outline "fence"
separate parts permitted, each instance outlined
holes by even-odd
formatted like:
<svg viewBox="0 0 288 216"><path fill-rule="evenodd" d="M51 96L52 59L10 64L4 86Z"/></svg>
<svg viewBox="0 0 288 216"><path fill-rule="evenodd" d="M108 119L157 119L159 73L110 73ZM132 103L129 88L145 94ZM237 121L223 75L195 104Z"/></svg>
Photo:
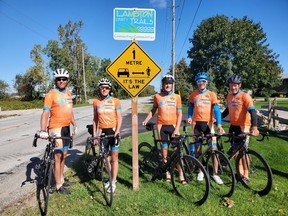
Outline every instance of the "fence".
<svg viewBox="0 0 288 216"><path fill-rule="evenodd" d="M262 105L261 108L268 108L267 116L267 120L268 128L270 129L271 127L275 128L279 126L279 123L288 125L288 108L279 106L277 106L277 98L273 99L269 99L269 101L268 105ZM278 111L282 112L281 113L281 117L279 117L279 113Z"/></svg>

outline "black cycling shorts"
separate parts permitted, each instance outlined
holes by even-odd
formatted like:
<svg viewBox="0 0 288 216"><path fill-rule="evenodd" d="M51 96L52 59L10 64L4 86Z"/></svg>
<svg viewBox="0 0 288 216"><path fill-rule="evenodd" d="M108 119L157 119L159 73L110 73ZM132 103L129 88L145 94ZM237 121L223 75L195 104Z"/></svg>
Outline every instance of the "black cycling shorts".
<svg viewBox="0 0 288 216"><path fill-rule="evenodd" d="M234 131L235 136L236 136L242 133L241 127L240 126L230 125L229 129L229 133L233 133ZM238 144L243 140L240 138L235 138L234 141L235 143L233 144ZM232 143L232 138L230 138L230 142Z"/></svg>
<svg viewBox="0 0 288 216"><path fill-rule="evenodd" d="M114 148L115 146L115 137L110 137L112 138L105 139L104 142L104 146L106 151L108 150L111 145L111 149L113 150L117 150L119 149L118 145L116 149ZM114 135L115 133L115 131L111 128L104 128L106 129L102 129L102 134L100 135L104 134L102 135Z"/></svg>
<svg viewBox="0 0 288 216"><path fill-rule="evenodd" d="M194 135L198 136L202 135L202 133L205 135L210 133L211 131L210 126L209 128L208 122L198 121L197 120L194 128Z"/></svg>

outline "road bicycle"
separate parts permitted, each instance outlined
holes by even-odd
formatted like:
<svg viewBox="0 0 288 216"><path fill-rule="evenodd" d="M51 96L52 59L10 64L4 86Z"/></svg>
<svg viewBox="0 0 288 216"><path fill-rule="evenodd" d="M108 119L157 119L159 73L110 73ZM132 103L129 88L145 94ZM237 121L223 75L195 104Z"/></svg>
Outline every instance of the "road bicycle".
<svg viewBox="0 0 288 216"><path fill-rule="evenodd" d="M229 156L229 160L235 158L236 175L236 179L241 182L244 187L249 189L256 193L257 193L261 196L267 195L272 188L272 184L273 180L271 168L263 156L254 150L250 149L246 142L246 141L249 136L254 136L250 133L244 133L237 135L233 133L229 133L221 135L229 138L228 142L237 143L237 147L233 147L227 152ZM223 143L221 137L218 137L217 142L217 146L220 151L224 152ZM260 133L261 137L256 141L263 141L266 136L269 140L269 133ZM248 168L249 178L245 178L243 175L243 168Z"/></svg>
<svg viewBox="0 0 288 216"><path fill-rule="evenodd" d="M190 202L194 203L198 205L202 205L208 198L210 190L209 178L207 172L203 166L196 158L189 155L185 155L183 152L183 143L184 137L180 135L176 137L171 140L160 140L156 139L155 130L155 123L149 122L146 124L146 128L148 131L152 131L153 145L149 144L148 142L144 142L140 143L138 147L139 157L139 174L145 179L149 181L153 181L157 179L163 179L168 170L171 174L171 180L174 190L177 194ZM167 160L167 163L163 163L161 151L158 148L158 143L162 142L175 145L173 152ZM203 181L197 181L197 176L200 171L203 172L204 176Z"/></svg>
<svg viewBox="0 0 288 216"><path fill-rule="evenodd" d="M114 135L107 135L103 134L103 135L95 137L91 136L87 138L87 140L84 155L84 163L86 166L89 175L91 179L94 179L101 180L102 184L103 192L103 196L108 206L112 205L113 198L112 183L111 169L107 154L104 150L104 146L105 142L106 141L114 137ZM87 125L88 131L92 136L92 131L93 126L91 125ZM120 143L120 136L116 136L117 142L118 146ZM94 140L97 139L99 144L95 145L94 144Z"/></svg>
<svg viewBox="0 0 288 216"><path fill-rule="evenodd" d="M213 149L212 138L222 136L219 134L211 134L191 135L188 134L186 121L183 121L183 131L185 135L184 142L185 146L193 145L195 150L195 142L202 139L202 147L208 145L204 152L199 155L197 155L197 159L202 162L203 166L205 167L208 174L211 186L214 190L213 191L217 194L222 197L231 197L234 193L236 181L235 176L232 165L229 159L225 155L225 154L218 150ZM220 184L212 180L214 175L218 175L224 184ZM188 151L191 155L196 153ZM191 143L190 138L194 139Z"/></svg>
<svg viewBox="0 0 288 216"><path fill-rule="evenodd" d="M70 140L70 148L72 148L73 142L73 138L71 137L60 137L53 135L49 135L48 138L48 144L47 144L45 149L44 154L40 162L36 167L40 171L39 174L37 181L37 189L36 196L41 214L42 215L46 215L48 211L48 208L49 194L54 192L55 188L53 188L55 185L55 181L53 173L55 164L54 154L54 150L56 146L56 140L60 139L65 140L63 139ZM34 136L33 144L32 145L33 147L37 147L37 141L40 137L38 133L37 132Z"/></svg>

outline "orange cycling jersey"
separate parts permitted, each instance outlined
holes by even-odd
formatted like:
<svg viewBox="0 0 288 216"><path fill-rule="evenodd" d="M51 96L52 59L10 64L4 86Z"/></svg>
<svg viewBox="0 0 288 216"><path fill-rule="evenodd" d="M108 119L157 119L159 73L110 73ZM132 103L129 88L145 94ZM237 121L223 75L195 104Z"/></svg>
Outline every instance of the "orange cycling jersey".
<svg viewBox="0 0 288 216"><path fill-rule="evenodd" d="M72 120L73 112L72 110L73 106L72 96L70 91L66 89L67 90L61 90L57 88L50 90L47 94L44 101L44 106L43 110L47 110L50 111L50 118L48 128L51 129L57 128L61 128L65 126L69 126Z"/></svg>
<svg viewBox="0 0 288 216"><path fill-rule="evenodd" d="M154 103L153 108L158 108L157 123L157 124L166 125L176 125L177 119L177 110L182 110L182 106L181 99L180 95L172 93L168 94L166 94L162 92L163 93L159 93L154 96Z"/></svg>
<svg viewBox="0 0 288 216"><path fill-rule="evenodd" d="M99 129L110 128L116 128L117 122L117 117L116 112L117 110L121 110L121 107L120 100L116 98L109 96L108 97L104 99L100 99L100 98L94 100L93 103L94 113L97 112L98 118Z"/></svg>
<svg viewBox="0 0 288 216"><path fill-rule="evenodd" d="M190 94L189 100L193 105L193 122L200 121L211 122L212 120L213 109L212 106L213 105L218 103L216 94L214 92L207 90L205 90L202 92L198 90L196 90Z"/></svg>
<svg viewBox="0 0 288 216"><path fill-rule="evenodd" d="M229 110L229 114L230 120L231 125L240 126L249 126L251 125L251 121L250 116L248 110L253 109L254 109L253 103L252 99L250 95L242 91L239 91L235 96L231 93L228 94L226 99L226 103Z"/></svg>

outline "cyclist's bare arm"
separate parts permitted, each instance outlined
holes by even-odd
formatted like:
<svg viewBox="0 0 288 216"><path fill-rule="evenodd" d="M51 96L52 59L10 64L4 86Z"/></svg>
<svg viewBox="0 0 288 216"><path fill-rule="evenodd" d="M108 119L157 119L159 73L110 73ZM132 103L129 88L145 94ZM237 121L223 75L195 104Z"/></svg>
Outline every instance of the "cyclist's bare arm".
<svg viewBox="0 0 288 216"><path fill-rule="evenodd" d="M48 123L49 115L50 115L50 111L48 110L43 110L41 117L40 124L40 131L46 131Z"/></svg>
<svg viewBox="0 0 288 216"><path fill-rule="evenodd" d="M142 123L142 124L144 127L154 115L157 110L157 108L153 107L149 113L148 114L146 118Z"/></svg>
<svg viewBox="0 0 288 216"><path fill-rule="evenodd" d="M98 116L97 112L94 112L93 123L93 137L97 137L97 132L99 135L99 127ZM94 141L94 144L98 144L98 140L96 138Z"/></svg>
<svg viewBox="0 0 288 216"><path fill-rule="evenodd" d="M176 137L175 136L180 134L179 131L181 125L182 117L182 110L177 110L177 114L176 112L177 116L177 120L174 132L173 131L172 137Z"/></svg>
<svg viewBox="0 0 288 216"><path fill-rule="evenodd" d="M120 131L122 123L122 111L121 110L117 110L116 113L117 123L115 132L115 136L119 135L120 133Z"/></svg>

